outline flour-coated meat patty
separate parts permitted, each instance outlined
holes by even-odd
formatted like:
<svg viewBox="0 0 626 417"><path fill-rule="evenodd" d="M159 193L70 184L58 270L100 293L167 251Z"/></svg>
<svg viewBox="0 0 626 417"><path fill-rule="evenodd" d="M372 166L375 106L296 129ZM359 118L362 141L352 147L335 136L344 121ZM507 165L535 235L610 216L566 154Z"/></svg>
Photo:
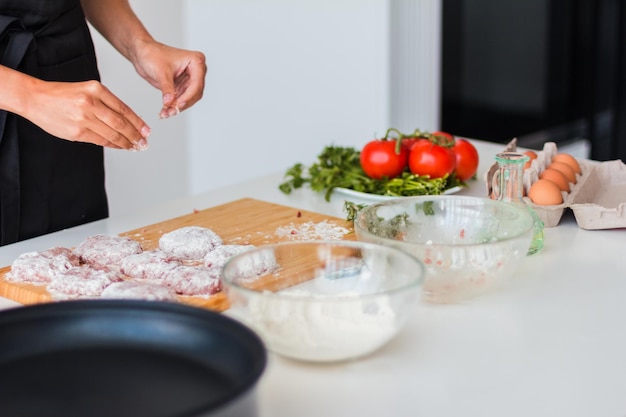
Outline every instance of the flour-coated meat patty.
<svg viewBox="0 0 626 417"><path fill-rule="evenodd" d="M82 262L93 265L102 266L114 269L119 269L120 261L127 256L143 252L140 243L128 237L113 235L100 234L91 236L86 239L76 247L74 251L80 258Z"/></svg>
<svg viewBox="0 0 626 417"><path fill-rule="evenodd" d="M10 273L6 275L7 280L14 282L19 282L37 284L42 284L50 282L54 277L58 273L80 265L79 257L69 248L58 247L54 247L41 252L34 251L21 254L12 262Z"/></svg>
<svg viewBox="0 0 626 417"><path fill-rule="evenodd" d="M189 296L209 296L221 291L222 287L219 277L219 270L202 266L181 265L168 272L164 279L164 284L179 294Z"/></svg>
<svg viewBox="0 0 626 417"><path fill-rule="evenodd" d="M205 257L207 253L223 243L222 238L212 230L208 228L197 226L186 226L163 234L159 240L159 249L181 260L201 260Z"/></svg>
<svg viewBox="0 0 626 417"><path fill-rule="evenodd" d="M150 282L133 280L126 280L119 282L115 282L109 285L102 291L101 298L116 299L137 299L155 301L176 301L177 299L176 293L173 290L162 285Z"/></svg>
<svg viewBox="0 0 626 417"><path fill-rule="evenodd" d="M227 261L234 256L247 251L255 248L255 245L242 245L230 244L228 245L221 245L210 251L206 254L203 261L205 266L221 270Z"/></svg>
<svg viewBox="0 0 626 417"><path fill-rule="evenodd" d="M162 280L165 274L172 269L181 264L180 261L160 250L152 250L130 255L122 259L120 263L120 272L132 278L154 281L158 281Z"/></svg>
<svg viewBox="0 0 626 417"><path fill-rule="evenodd" d="M47 286L48 292L56 299L96 298L100 296L104 289L113 282L117 282L123 279L121 275L115 271L100 267L96 268L86 265L75 267L61 273L56 274L52 280Z"/></svg>

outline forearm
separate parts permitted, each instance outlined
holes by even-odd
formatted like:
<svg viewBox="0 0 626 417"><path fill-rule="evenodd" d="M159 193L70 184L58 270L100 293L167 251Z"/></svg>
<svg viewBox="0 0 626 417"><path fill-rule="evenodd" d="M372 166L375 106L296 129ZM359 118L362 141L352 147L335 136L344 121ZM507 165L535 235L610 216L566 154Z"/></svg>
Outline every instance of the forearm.
<svg viewBox="0 0 626 417"><path fill-rule="evenodd" d="M32 92L37 83L40 81L28 75L5 66L0 65L0 109L4 110L27 117L27 104L26 99Z"/></svg>
<svg viewBox="0 0 626 417"><path fill-rule="evenodd" d="M80 0L87 19L120 53L135 64L138 49L142 43L155 41L131 8L128 0Z"/></svg>

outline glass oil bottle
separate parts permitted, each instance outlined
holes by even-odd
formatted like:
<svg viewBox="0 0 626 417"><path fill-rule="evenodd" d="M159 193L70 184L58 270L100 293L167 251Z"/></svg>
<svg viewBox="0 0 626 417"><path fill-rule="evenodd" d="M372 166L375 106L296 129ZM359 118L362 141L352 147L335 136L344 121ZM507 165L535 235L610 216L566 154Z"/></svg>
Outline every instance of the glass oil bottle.
<svg viewBox="0 0 626 417"><path fill-rule="evenodd" d="M531 214L534 220L534 229L532 241L528 251L526 255L531 255L537 253L543 248L544 242L544 224L535 211L523 199L523 168L529 157L521 153L513 152L503 152L498 154L494 157L498 165L498 169L492 178L494 182L493 187L495 199L512 203L524 205Z"/></svg>

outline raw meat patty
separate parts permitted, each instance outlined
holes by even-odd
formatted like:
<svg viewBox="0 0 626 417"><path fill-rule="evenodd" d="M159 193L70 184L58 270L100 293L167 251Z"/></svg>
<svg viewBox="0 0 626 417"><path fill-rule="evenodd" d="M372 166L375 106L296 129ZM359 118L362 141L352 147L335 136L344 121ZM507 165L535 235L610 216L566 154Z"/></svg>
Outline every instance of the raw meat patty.
<svg viewBox="0 0 626 417"><path fill-rule="evenodd" d="M262 275L275 271L278 267L276 259L272 251L258 250L237 262L229 270L231 280L253 280Z"/></svg>
<svg viewBox="0 0 626 417"><path fill-rule="evenodd" d="M207 253L223 243L222 238L212 230L208 228L197 226L189 226L177 229L167 233L163 234L159 240L159 249L181 260L202 260Z"/></svg>
<svg viewBox="0 0 626 417"><path fill-rule="evenodd" d="M222 290L221 282L219 278L219 270L202 266L181 265L168 272L164 279L164 284L179 294L190 296L207 296L212 295Z"/></svg>
<svg viewBox="0 0 626 417"><path fill-rule="evenodd" d="M159 281L163 279L164 275L182 263L164 252L157 250L147 251L137 254L130 255L122 259L120 263L120 271L124 274L132 278L154 281Z"/></svg>
<svg viewBox="0 0 626 417"><path fill-rule="evenodd" d="M102 292L106 287L114 282L121 281L122 277L116 272L102 268L94 268L88 265L74 267L61 273L56 274L51 282L47 285L47 289L55 299L94 298L100 296Z"/></svg>
<svg viewBox="0 0 626 417"><path fill-rule="evenodd" d="M75 252L80 258L82 262L97 266L102 266L117 269L121 261L124 257L143 252L140 243L130 238L116 235L107 235L101 234L89 237L75 248Z"/></svg>
<svg viewBox="0 0 626 417"><path fill-rule="evenodd" d="M156 301L177 301L176 293L173 290L154 283L130 280L125 281L115 282L106 287L102 292L101 297L103 298L120 299L138 299Z"/></svg>
<svg viewBox="0 0 626 417"><path fill-rule="evenodd" d="M66 270L74 266L79 266L81 262L79 256L70 249L65 247L56 246L48 249L42 252L41 251L41 255L51 260L54 267L60 270Z"/></svg>
<svg viewBox="0 0 626 417"><path fill-rule="evenodd" d="M80 264L79 257L69 249L60 247L54 247L42 252L26 252L17 257L12 264L10 273L6 275L7 280L15 282L20 282L38 284L42 284L50 282L57 273L65 271Z"/></svg>
<svg viewBox="0 0 626 417"><path fill-rule="evenodd" d="M204 258L204 265L211 268L218 269L221 271L225 263L232 257L236 255L255 248L255 245L236 245L221 245L212 250L208 252Z"/></svg>

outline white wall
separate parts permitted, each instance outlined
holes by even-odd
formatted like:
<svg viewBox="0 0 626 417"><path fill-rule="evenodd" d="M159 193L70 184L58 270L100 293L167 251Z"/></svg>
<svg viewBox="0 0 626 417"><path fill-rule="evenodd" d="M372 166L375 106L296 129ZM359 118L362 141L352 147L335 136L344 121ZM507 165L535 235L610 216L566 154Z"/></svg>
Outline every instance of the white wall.
<svg viewBox="0 0 626 417"><path fill-rule="evenodd" d="M205 97L190 114L190 192L197 193L222 185L232 184L250 177L283 170L297 162L311 163L326 145L360 146L388 128L388 0L187 0L185 20L186 38L191 48L204 51L208 58L209 71Z"/></svg>
<svg viewBox="0 0 626 417"><path fill-rule="evenodd" d="M161 107L161 93L138 76L131 64L126 60L94 30L92 30L97 53L102 82L145 120L152 130L149 140L150 148L143 152L135 152L107 149L105 153L107 189L111 215L118 215L136 211L163 201L187 195L189 191L187 161L188 155L187 114L183 113L175 118L160 120L158 114ZM165 43L180 47L184 46L182 27L183 23L180 3L167 0L134 0L130 3L145 25L155 38Z"/></svg>
<svg viewBox="0 0 626 417"><path fill-rule="evenodd" d="M392 126L404 132L411 132L417 129L431 131L440 130L440 99L441 45L442 39L441 28L442 0L390 0L390 33L391 37L390 42L390 122Z"/></svg>
<svg viewBox="0 0 626 417"><path fill-rule="evenodd" d="M394 65L401 65L402 59L390 59L390 48L392 32L390 10L405 10L413 0L182 0L131 0L134 9L154 36L162 42L204 51L209 69L204 99L192 108L173 119L157 120L161 94L142 80L130 65L99 36L95 39L103 82L144 117L152 129L149 150L141 153L107 150L107 184L112 215L122 214L185 195L200 193L239 182L249 177L285 170L296 162L311 163L326 145L361 146L390 127L391 114L391 75ZM420 102L401 114L401 121L412 128L434 129L439 104L429 91L437 91L438 58L430 53L429 59L414 67L416 84L411 84L409 94L424 94L426 105ZM404 43L412 54L419 53L415 48L431 36L438 43L436 24L403 25L407 30L394 37L419 35L421 41ZM414 0L418 5L420 21L437 21L440 0ZM394 83L395 98L402 92L402 85ZM403 111L397 105L394 112Z"/></svg>

